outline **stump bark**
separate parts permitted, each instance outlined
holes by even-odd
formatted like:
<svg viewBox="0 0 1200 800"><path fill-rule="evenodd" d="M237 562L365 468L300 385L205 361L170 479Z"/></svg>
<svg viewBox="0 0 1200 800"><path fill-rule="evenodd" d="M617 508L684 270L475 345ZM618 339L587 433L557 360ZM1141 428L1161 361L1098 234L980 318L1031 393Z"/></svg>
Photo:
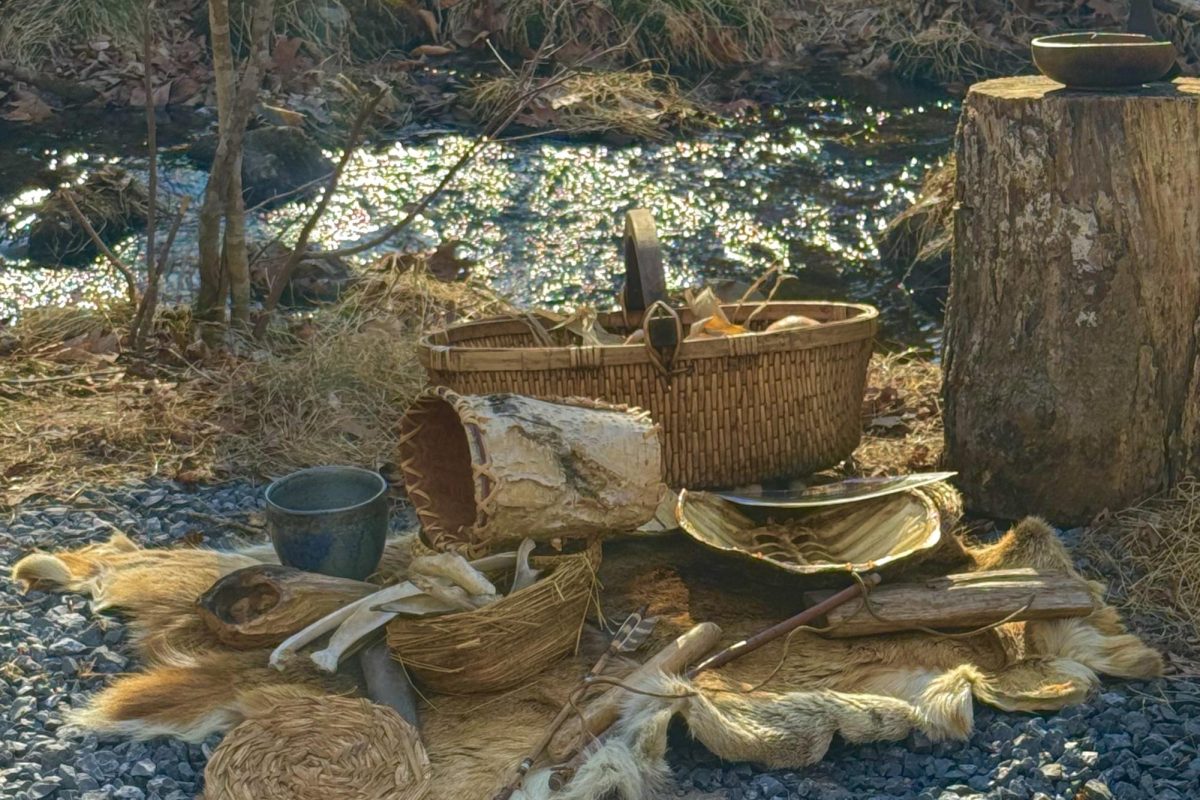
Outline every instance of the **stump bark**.
<svg viewBox="0 0 1200 800"><path fill-rule="evenodd" d="M1062 524L1084 523L1102 509L1126 506L1200 467L1200 367L1197 344L1200 333L1200 79L1183 79L1120 93L1075 92L1039 76L988 81L972 87L965 101L958 136L954 255L945 334L944 387L947 457L973 510L1004 518L1038 512Z"/></svg>

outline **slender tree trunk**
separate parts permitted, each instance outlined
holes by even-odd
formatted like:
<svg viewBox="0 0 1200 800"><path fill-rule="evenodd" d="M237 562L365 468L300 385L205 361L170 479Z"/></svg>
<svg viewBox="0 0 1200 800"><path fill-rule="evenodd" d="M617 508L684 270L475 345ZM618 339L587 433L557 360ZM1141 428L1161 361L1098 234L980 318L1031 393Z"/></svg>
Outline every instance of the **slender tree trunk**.
<svg viewBox="0 0 1200 800"><path fill-rule="evenodd" d="M148 156L148 192L146 254L147 283L145 293L135 315L132 334L135 355L140 357L143 352L146 329L152 327L158 290L158 265L156 247L156 238L158 191L156 112L153 90L152 69L154 0L147 0L143 19L143 63Z"/></svg>
<svg viewBox="0 0 1200 800"><path fill-rule="evenodd" d="M196 316L202 323L217 324L223 322L224 297L220 289L222 252L221 220L227 195L228 134L231 122L232 105L235 91L235 66L233 58L228 0L209 0L208 5L218 112L218 145L215 153L198 218L198 237L200 285L196 302Z"/></svg>
<svg viewBox="0 0 1200 800"><path fill-rule="evenodd" d="M225 265L230 291L230 325L236 330L244 332L249 328L250 283L245 224L245 210L242 192L241 167L242 158L240 148L230 169L228 185L225 201L226 215L225 238Z"/></svg>
<svg viewBox="0 0 1200 800"><path fill-rule="evenodd" d="M244 326L248 319L249 303L249 284L240 178L242 146L246 127L256 102L269 55L269 37L273 22L274 0L255 0L251 27L251 49L240 78L236 79L231 40L228 0L209 0L210 23L218 100L219 138L199 217L200 287L196 304L197 319L202 323L219 324L224 318L224 280L228 278L233 302L233 321ZM226 221L224 240L221 235L222 216Z"/></svg>

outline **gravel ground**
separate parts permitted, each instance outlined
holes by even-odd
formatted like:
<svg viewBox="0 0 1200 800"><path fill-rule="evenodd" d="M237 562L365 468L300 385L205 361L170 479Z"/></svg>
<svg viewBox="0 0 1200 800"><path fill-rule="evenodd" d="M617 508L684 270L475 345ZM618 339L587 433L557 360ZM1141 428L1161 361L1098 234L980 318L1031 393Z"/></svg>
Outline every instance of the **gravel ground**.
<svg viewBox="0 0 1200 800"><path fill-rule="evenodd" d="M1019 800L1133 798L1183 800L1200 796L1200 679L1176 679L1144 683L1109 682L1086 704L1047 716L1008 714L976 704L976 731L967 743L933 743L918 734L902 742L852 746L836 744L822 764L803 771L761 771L750 765L721 763L678 731L672 747L678 797L744 800L887 798L989 798ZM115 617L92 617L85 597L34 592L20 596L4 571L0 596L0 797L98 800L102 798L183 800L197 795L205 763L217 739L194 746L163 738L149 742L105 741L65 728L63 718L111 675L132 668L122 625ZM196 520L188 512L222 516L259 508L260 491L242 484L185 491L167 483L87 495L56 503L26 504L0 523L0 558L8 565L35 547L60 548L108 538L114 524L148 546L163 545L198 530L206 534L205 544L221 545L211 522Z"/></svg>

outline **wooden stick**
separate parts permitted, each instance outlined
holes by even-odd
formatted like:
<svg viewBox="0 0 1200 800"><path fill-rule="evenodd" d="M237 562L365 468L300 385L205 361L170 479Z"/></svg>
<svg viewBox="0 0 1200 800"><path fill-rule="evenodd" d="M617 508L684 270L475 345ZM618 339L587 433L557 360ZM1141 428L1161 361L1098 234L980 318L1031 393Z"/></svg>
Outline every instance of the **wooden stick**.
<svg viewBox="0 0 1200 800"><path fill-rule="evenodd" d="M828 614L831 610L861 594L864 583L868 588L878 585L882 578L873 573L862 577L862 584L857 582L807 609L719 652L694 667L685 674L687 678L692 679L702 672L719 668L742 656L784 636ZM592 741L590 745L582 748L567 762L554 770L550 777L550 788L556 792L566 786L591 755L603 745L605 736Z"/></svg>
<svg viewBox="0 0 1200 800"><path fill-rule="evenodd" d="M341 157L330 175L324 191L313 211L303 225L293 249L271 283L262 312L255 324L253 334L255 338L261 338L265 332L271 317L296 268L308 254L308 244L313 231L324 214L336 191L345 168L357 150L361 136L371 116L385 95L385 91L378 91L364 103L354 121Z"/></svg>
<svg viewBox="0 0 1200 800"><path fill-rule="evenodd" d="M148 202L146 218L146 264L147 286L145 294L136 306L132 336L134 352L139 358L142 354L143 340L141 333L141 324L146 304L146 297L155 291L152 287L158 282L156 243L158 199L158 165L156 111L154 98L152 61L154 45L153 26L154 0L146 0L143 18L143 60L144 102L147 131L148 169Z"/></svg>
<svg viewBox="0 0 1200 800"><path fill-rule="evenodd" d="M1041 572L1031 569L1013 569L947 575L919 583L890 584L870 594L870 611L865 602L848 603L830 611L826 618L829 637L842 638L924 629L951 630L971 629L991 624L1002 619L1009 621L1085 616L1094 610L1095 604L1088 584L1060 572ZM817 603L829 593L806 593L805 599Z"/></svg>
<svg viewBox="0 0 1200 800"><path fill-rule="evenodd" d="M560 710L527 755L519 764L514 778L494 796L493 800L509 800L516 790L520 788L525 777L546 748L553 736L565 721L574 707L569 701ZM623 636L624 626L622 626L605 651L595 663L581 683L585 683L590 678L601 674L613 656L621 652L629 652L623 650L625 636ZM639 623L644 619L647 610L645 605L625 622L628 624L635 619ZM522 551L532 540L526 539L522 544ZM652 622L650 628L645 629L647 635L654 624ZM637 649L635 644L630 650ZM571 693L578 690L578 685Z"/></svg>
<svg viewBox="0 0 1200 800"><path fill-rule="evenodd" d="M613 687L590 703L582 711L581 716L568 720L553 736L549 745L549 755L555 762L561 762L574 754L585 737L599 735L612 725L619 715L622 702L627 693L618 687ZM661 650L622 681L633 685L643 678L658 672L677 673L715 647L722 634L721 628L713 622L704 622L695 626Z"/></svg>

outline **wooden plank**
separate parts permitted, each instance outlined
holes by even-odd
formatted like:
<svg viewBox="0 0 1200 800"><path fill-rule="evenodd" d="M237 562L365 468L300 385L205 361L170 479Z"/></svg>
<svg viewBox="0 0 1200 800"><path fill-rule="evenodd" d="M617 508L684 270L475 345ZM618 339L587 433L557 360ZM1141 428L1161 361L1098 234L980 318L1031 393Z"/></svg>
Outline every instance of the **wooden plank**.
<svg viewBox="0 0 1200 800"><path fill-rule="evenodd" d="M870 592L871 604L879 619L870 614L861 599L852 600L828 613L824 625L836 626L827 635L833 638L864 636L928 628L940 630L966 630L987 625L1014 615L1013 621L1085 616L1095 609L1094 601L1086 582L1060 572L1042 572L1030 569L1017 569L954 574L916 583L886 584ZM831 592L807 592L804 599L811 604L827 598Z"/></svg>

